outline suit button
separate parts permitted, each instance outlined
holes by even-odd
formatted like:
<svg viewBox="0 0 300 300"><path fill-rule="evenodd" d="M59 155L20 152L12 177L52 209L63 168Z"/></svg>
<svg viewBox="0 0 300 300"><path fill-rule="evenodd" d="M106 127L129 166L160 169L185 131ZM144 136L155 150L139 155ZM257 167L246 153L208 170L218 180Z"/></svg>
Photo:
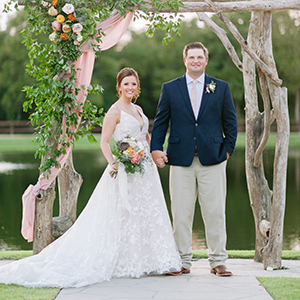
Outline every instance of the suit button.
<svg viewBox="0 0 300 300"><path fill-rule="evenodd" d="M196 126L198 126L197 122L195 125Z"/></svg>
<svg viewBox="0 0 300 300"><path fill-rule="evenodd" d="M194 137L194 140L196 140L196 137Z"/></svg>

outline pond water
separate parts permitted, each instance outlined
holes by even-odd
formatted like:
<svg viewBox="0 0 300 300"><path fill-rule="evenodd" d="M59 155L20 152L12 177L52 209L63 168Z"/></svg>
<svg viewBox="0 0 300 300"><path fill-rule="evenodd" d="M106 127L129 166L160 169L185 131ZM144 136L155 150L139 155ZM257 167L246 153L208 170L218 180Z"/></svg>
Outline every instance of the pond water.
<svg viewBox="0 0 300 300"><path fill-rule="evenodd" d="M0 249L18 249L27 250L32 249L32 244L24 240L20 233L22 213L22 207L21 196L29 184L35 184L38 177L38 171L39 161L35 159L32 154L0 153ZM231 250L242 249L240 250L254 249L255 241L255 234L253 217L249 202L245 174L245 168L244 151L236 151L229 161L227 166L228 188L226 213L227 223L227 249ZM284 228L284 239L283 250L300 250L300 149L294 149L289 153L286 210ZM77 213L80 213L86 204L106 165L106 161L100 151L75 151L73 157L75 168L83 177L84 181L82 185L78 201ZM204 229L198 204L196 206L193 235L193 249L206 249ZM272 187L272 170L274 151L265 151L264 156L265 172L271 189ZM160 171L161 179L164 189L168 209L170 209L170 204L168 188L168 166ZM54 216L58 216L58 201L54 202Z"/></svg>

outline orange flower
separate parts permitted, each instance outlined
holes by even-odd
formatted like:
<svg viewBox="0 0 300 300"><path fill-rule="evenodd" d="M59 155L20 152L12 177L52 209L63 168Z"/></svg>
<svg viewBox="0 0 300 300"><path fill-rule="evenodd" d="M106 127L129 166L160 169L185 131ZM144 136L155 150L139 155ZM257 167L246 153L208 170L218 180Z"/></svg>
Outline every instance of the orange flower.
<svg viewBox="0 0 300 300"><path fill-rule="evenodd" d="M56 5L58 1L57 0L53 0L52 3L53 7L54 6Z"/></svg>
<svg viewBox="0 0 300 300"><path fill-rule="evenodd" d="M62 33L61 35L60 33L60 38L63 40L68 40L68 35L64 33Z"/></svg>
<svg viewBox="0 0 300 300"><path fill-rule="evenodd" d="M65 17L64 16L60 14L61 15L58 15L56 19L59 23L63 23L65 21Z"/></svg>
<svg viewBox="0 0 300 300"><path fill-rule="evenodd" d="M74 13L73 15L72 13L68 15L69 20L74 21L76 20L76 16L75 18Z"/></svg>
<svg viewBox="0 0 300 300"><path fill-rule="evenodd" d="M124 154L131 158L132 158L136 155L136 151L130 146L129 146L126 151L123 152Z"/></svg>

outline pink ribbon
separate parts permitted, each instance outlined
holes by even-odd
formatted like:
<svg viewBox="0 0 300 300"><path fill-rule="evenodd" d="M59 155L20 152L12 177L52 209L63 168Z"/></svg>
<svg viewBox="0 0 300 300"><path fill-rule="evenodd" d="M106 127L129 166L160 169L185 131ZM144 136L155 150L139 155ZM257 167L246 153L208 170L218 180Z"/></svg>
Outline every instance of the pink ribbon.
<svg viewBox="0 0 300 300"><path fill-rule="evenodd" d="M29 184L22 197L23 208L22 227L21 232L23 236L28 242L32 242L34 237L35 198L38 194L40 189L47 190L57 176L64 165L67 159L71 149L71 146L66 149L66 154L62 154L57 160L60 164L60 168L51 167L51 175L47 179L41 173L35 186ZM91 46L90 48L89 43L96 41L89 39L81 46L81 50L83 53L75 63L75 69L80 69L76 75L76 86L81 90L76 97L83 105L85 101L86 91L80 88L83 86L88 87L90 84L94 66L95 55ZM130 12L124 17L117 14L98 24L97 28L101 28L105 35L101 39L100 48L102 51L110 48L116 44L125 32L135 12ZM65 121L65 115L63 118L63 132L66 132ZM71 130L74 132L78 128L74 126ZM78 124L80 124L80 118L78 118Z"/></svg>

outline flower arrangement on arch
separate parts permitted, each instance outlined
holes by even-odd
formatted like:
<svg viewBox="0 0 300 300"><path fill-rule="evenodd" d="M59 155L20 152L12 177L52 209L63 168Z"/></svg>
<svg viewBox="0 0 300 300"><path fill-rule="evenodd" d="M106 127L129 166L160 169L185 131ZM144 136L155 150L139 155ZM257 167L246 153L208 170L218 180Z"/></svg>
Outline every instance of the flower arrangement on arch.
<svg viewBox="0 0 300 300"><path fill-rule="evenodd" d="M113 163L123 164L125 168L125 172L134 174L136 172L143 174L144 171L144 167L143 163L147 160L151 159L145 155L145 151L148 146L145 146L139 141L133 137L128 136L121 140L116 142L116 145L112 149L112 153L115 157ZM110 173L111 177L116 178L118 171L111 171Z"/></svg>
<svg viewBox="0 0 300 300"><path fill-rule="evenodd" d="M84 38L82 34L84 27L82 24L84 17L80 11L75 9L74 5L69 1L53 0L52 2L42 1L41 4L47 11L49 18L49 22L50 28L53 32L49 35L49 39L53 42L58 43L72 43L76 46L78 46L83 42Z"/></svg>

